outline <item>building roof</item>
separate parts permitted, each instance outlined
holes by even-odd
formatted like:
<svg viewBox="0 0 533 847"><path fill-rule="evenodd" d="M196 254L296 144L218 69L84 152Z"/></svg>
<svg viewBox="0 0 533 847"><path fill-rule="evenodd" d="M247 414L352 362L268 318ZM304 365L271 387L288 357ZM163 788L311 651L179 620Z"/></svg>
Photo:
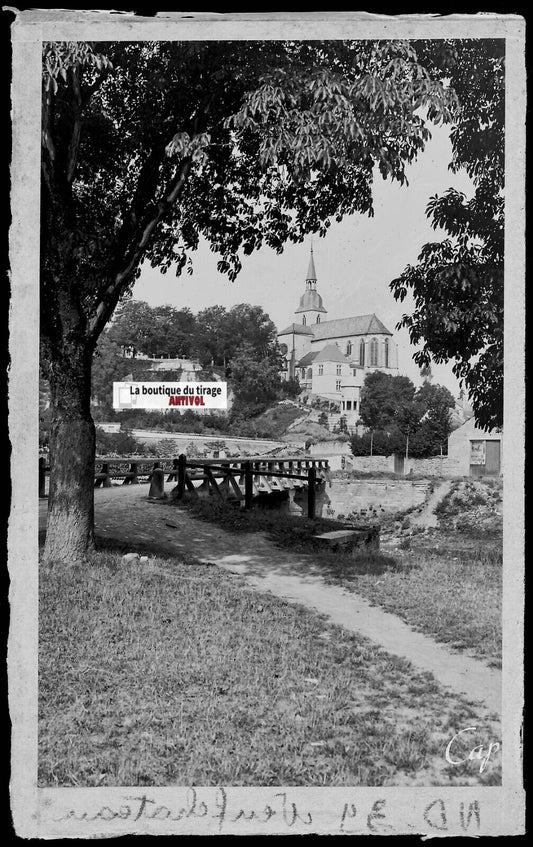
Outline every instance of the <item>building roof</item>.
<svg viewBox="0 0 533 847"><path fill-rule="evenodd" d="M312 363L319 354L316 352L308 352L297 362L296 367L306 367Z"/></svg>
<svg viewBox="0 0 533 847"><path fill-rule="evenodd" d="M314 330L313 330L312 326L308 326L301 324L292 323L287 327L279 332L278 335L279 336L287 334L300 334L313 335Z"/></svg>
<svg viewBox="0 0 533 847"><path fill-rule="evenodd" d="M336 344L332 343L325 346L321 351L317 353L314 362L339 362L346 363L348 361Z"/></svg>
<svg viewBox="0 0 533 847"><path fill-rule="evenodd" d="M315 341L338 337L377 334L384 334L392 336L392 334L384 325L375 314L365 315L324 321L318 324L313 324L312 328Z"/></svg>

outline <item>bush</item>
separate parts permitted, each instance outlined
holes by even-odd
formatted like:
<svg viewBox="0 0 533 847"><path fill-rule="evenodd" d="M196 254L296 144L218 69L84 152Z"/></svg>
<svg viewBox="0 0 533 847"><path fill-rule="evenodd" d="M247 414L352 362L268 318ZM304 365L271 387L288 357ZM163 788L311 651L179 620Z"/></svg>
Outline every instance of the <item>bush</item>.
<svg viewBox="0 0 533 847"><path fill-rule="evenodd" d="M142 445L127 431L123 431L116 433L108 433L99 427L96 427L96 451L97 455L102 455L115 454L119 456L138 454L143 451Z"/></svg>
<svg viewBox="0 0 533 847"><path fill-rule="evenodd" d="M353 434L350 438L350 444L353 455L358 456L370 456L372 447L372 455L388 456L395 452L396 444L387 433L380 431L375 431L372 439L370 431L361 435Z"/></svg>
<svg viewBox="0 0 533 847"><path fill-rule="evenodd" d="M283 396L288 398L295 399L301 392L301 387L297 378L290 378L282 381L281 386L281 392Z"/></svg>

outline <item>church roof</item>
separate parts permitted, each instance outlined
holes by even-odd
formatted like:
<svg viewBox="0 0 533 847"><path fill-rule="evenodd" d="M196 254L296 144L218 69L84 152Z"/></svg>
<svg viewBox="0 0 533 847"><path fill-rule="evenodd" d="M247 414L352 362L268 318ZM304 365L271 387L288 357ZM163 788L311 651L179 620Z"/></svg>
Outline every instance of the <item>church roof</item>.
<svg viewBox="0 0 533 847"><path fill-rule="evenodd" d="M278 335L279 336L287 334L298 334L313 335L313 327L300 324L292 323L287 327L279 332Z"/></svg>
<svg viewBox="0 0 533 847"><path fill-rule="evenodd" d="M384 325L375 314L365 315L324 321L318 324L313 324L313 329L314 341L346 336L377 334L385 334L391 336L393 335Z"/></svg>
<svg viewBox="0 0 533 847"><path fill-rule="evenodd" d="M346 363L347 359L336 344L332 343L325 346L316 356L314 360L316 362L339 362Z"/></svg>
<svg viewBox="0 0 533 847"><path fill-rule="evenodd" d="M322 296L314 289L307 289L300 299L300 305L295 311L296 314L310 310L324 313L328 312L323 306Z"/></svg>

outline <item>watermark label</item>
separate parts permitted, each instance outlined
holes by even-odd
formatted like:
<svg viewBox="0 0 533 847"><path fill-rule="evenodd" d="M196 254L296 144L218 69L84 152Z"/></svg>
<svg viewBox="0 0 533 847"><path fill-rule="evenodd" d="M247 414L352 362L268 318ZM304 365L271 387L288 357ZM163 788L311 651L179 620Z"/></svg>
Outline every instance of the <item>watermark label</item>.
<svg viewBox="0 0 533 847"><path fill-rule="evenodd" d="M204 409L214 409L223 410L227 409L227 382L113 382L113 408L118 411L132 409L191 409L197 411Z"/></svg>

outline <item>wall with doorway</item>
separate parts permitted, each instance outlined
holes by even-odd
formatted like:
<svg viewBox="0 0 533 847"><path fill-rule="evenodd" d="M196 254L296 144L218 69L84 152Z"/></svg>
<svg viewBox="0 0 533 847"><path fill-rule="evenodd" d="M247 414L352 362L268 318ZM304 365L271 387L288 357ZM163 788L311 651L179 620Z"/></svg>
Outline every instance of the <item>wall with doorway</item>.
<svg viewBox="0 0 533 847"><path fill-rule="evenodd" d="M502 451L503 437L501 432L493 431L488 433L476 427L473 417L451 433L448 440L448 456L449 464L456 474L467 476L498 476L502 473L503 459Z"/></svg>

